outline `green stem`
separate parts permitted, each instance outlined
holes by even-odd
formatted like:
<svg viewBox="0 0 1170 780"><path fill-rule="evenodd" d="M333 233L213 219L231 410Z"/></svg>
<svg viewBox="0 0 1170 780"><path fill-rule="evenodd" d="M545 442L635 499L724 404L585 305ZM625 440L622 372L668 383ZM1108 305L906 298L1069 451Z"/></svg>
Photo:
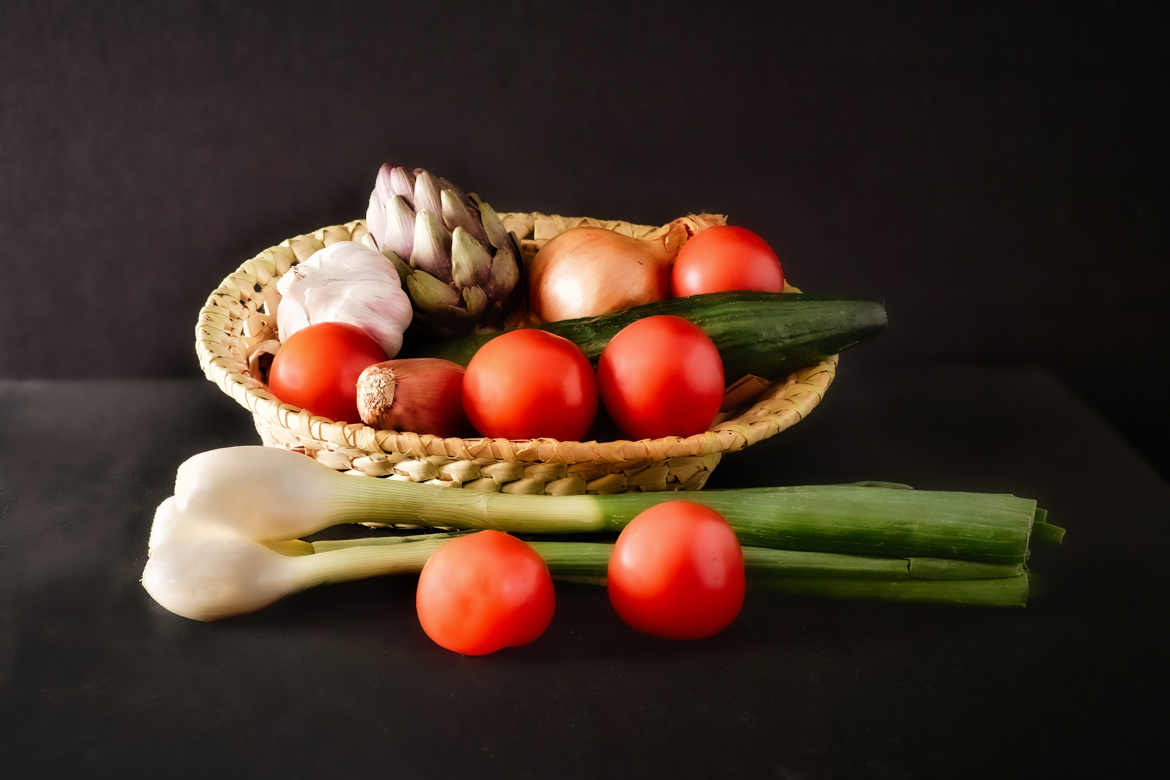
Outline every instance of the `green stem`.
<svg viewBox="0 0 1170 780"><path fill-rule="evenodd" d="M923 557L912 557L908 559L910 579L925 580L967 580L994 579L1019 576L1025 572L1025 564L995 564Z"/></svg>
<svg viewBox="0 0 1170 780"><path fill-rule="evenodd" d="M752 581L753 586L790 596L832 599L925 603L966 606L1026 607L1029 591L1029 574L1023 573L1018 576L992 579L931 581L925 580L882 581L824 578L781 578Z"/></svg>
<svg viewBox="0 0 1170 780"><path fill-rule="evenodd" d="M757 488L721 491L698 491L685 498L713 508L725 517L743 545L891 557L931 557L1008 564L1024 563L1028 553L1028 541L1036 506L1035 501L1009 495L917 490L884 487L828 486ZM622 494L606 505L614 517L620 517L638 507L638 494Z"/></svg>
<svg viewBox="0 0 1170 780"><path fill-rule="evenodd" d="M969 580L1014 577L1024 572L1023 564L1003 565L923 557L886 558L753 547L743 547L746 570L792 577L827 577L895 580L915 579L930 580ZM603 578L614 545L602 542L562 542L530 541L531 545L557 575ZM311 542L311 550L316 553L359 547L393 547L412 542L449 539L465 535L468 532L372 537Z"/></svg>
<svg viewBox="0 0 1170 780"><path fill-rule="evenodd" d="M290 558L294 565L301 567L302 587L306 588L324 584L358 580L383 575L417 573L421 571L429 556L450 539L449 534L433 534L409 538L405 536L400 543L392 545L377 544L340 547L318 551L320 543L313 543L314 554Z"/></svg>
<svg viewBox="0 0 1170 780"><path fill-rule="evenodd" d="M323 540L307 543L314 553L326 552L357 547L387 547L423 541L438 540L448 540L469 534L466 530L443 533L425 533L419 534L354 538L334 540Z"/></svg>
<svg viewBox="0 0 1170 780"><path fill-rule="evenodd" d="M333 517L336 522L407 522L455 528L491 528L519 533L577 533L617 531L640 512L666 500L686 500L704 504L723 514L744 545L851 554L880 554L892 557L931 557L1013 565L1025 562L1037 508L1035 501L1010 495L918 490L890 487L842 485L754 488L716 491L629 493L616 495L536 496L466 491L380 479L363 479L338 476L347 483L333 501ZM1045 527L1039 537L1049 540L1055 535Z"/></svg>
<svg viewBox="0 0 1170 780"><path fill-rule="evenodd" d="M757 589L794 596L1000 606L1023 606L1027 601L1028 576L1022 565L998 565L924 558L884 558L745 547L744 558L750 584ZM313 568L321 583L394 573L419 572L430 554L459 533L326 541L311 543L315 552L309 559L319 559ZM565 581L603 585L613 544L595 542L529 542L535 551L545 560L555 578Z"/></svg>
<svg viewBox="0 0 1170 780"><path fill-rule="evenodd" d="M608 522L601 512L597 496L585 495L561 496L534 496L461 490L386 479L365 478L337 475L345 481L333 499L332 519L336 522L392 522L415 523L433 527L448 527L468 529L495 529L518 533L586 533L610 530Z"/></svg>
<svg viewBox="0 0 1170 780"><path fill-rule="evenodd" d="M885 558L752 547L743 547L745 569L751 578L810 578L885 580L928 580L945 581L991 579L1018 577L1025 571L1022 564L1000 565L928 558ZM581 542L529 542L556 575L604 578L613 545L605 543Z"/></svg>
<svg viewBox="0 0 1170 780"><path fill-rule="evenodd" d="M1021 565L1004 566L932 559L887 559L746 547L743 551L748 580L753 589L791 596L842 599L992 606L1026 606L1028 593L1028 576ZM530 542L557 579L603 585L612 545L600 543L556 542Z"/></svg>
<svg viewBox="0 0 1170 780"><path fill-rule="evenodd" d="M1037 508L1035 515L1032 532L1032 540L1038 540L1045 543L1052 544L1061 544L1065 533L1065 529L1047 522L1048 511L1043 508Z"/></svg>

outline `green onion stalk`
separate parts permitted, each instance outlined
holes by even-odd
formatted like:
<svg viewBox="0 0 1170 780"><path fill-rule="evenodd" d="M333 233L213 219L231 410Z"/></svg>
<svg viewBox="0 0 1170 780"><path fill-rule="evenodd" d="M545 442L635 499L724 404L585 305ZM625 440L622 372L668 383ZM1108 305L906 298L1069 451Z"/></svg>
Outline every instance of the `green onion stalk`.
<svg viewBox="0 0 1170 780"><path fill-rule="evenodd" d="M1003 494L916 490L882 484L769 487L711 491L630 493L614 495L536 496L461 490L383 479L356 478L339 473L299 454L276 448L254 446L219 449L195 455L178 468L174 495L180 507L218 516L232 515L253 539L279 540L304 536L334 525L365 522L462 529L493 529L520 534L614 534L643 510L665 501L683 499L710 506L726 519L743 545L795 550L890 557L929 557L1012 565L1026 562L1032 537L1058 541L1063 531L1049 524L1034 500Z"/></svg>
<svg viewBox="0 0 1170 780"><path fill-rule="evenodd" d="M1010 495L935 491L848 485L773 487L669 493L557 496L475 493L387 480L344 478L354 483L333 494L330 512L339 522L403 522L462 529L489 528L516 533L543 534L617 533L639 513L663 501L683 499L705 505L719 512L734 529L742 545L862 555L878 552L887 557L925 556L1004 564L1025 562L1038 508L1035 501Z"/></svg>
<svg viewBox="0 0 1170 780"><path fill-rule="evenodd" d="M927 558L885 558L764 548L748 546L743 548L745 569L751 586L756 590L801 597L911 602L977 606L1026 606L1030 577L1023 564L994 564ZM323 581L338 581L357 578L348 575L358 571L376 573L381 565L390 573L403 572L402 561L409 561L420 570L426 555L411 556L410 550L423 542L431 552L434 544L469 532L314 541L305 549L320 556L321 573L330 568L334 573ZM543 558L555 579L573 582L603 585L613 544L601 542L529 541L530 546Z"/></svg>
<svg viewBox="0 0 1170 780"><path fill-rule="evenodd" d="M663 501L683 499L707 505L725 517L743 546L749 582L758 588L796 596L1022 607L1028 598L1029 575L1025 567L1031 541L1060 542L1063 533L1032 500L1010 495L916 490L884 483L610 495L534 496L470 491L343 475L299 454L268 447L236 447L200 453L179 466L174 493L156 512L143 586L169 610L196 619L213 619L256 609L288 593L326 583L421 569L430 553L449 537L442 534L308 542L300 540L332 526L353 523L411 524L443 529L497 529L526 537L559 579L603 583L612 546L594 535L613 536L640 512Z"/></svg>

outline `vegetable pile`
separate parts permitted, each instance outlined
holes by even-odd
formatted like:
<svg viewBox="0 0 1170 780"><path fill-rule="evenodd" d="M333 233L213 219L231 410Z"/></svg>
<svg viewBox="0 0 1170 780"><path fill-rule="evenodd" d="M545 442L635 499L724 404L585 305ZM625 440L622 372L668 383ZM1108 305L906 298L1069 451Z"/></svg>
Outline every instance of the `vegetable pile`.
<svg viewBox="0 0 1170 780"><path fill-rule="evenodd" d="M678 493L548 496L477 492L341 474L301 454L277 448L236 447L197 454L179 466L173 494L156 509L141 584L168 611L194 620L215 620L260 609L292 593L323 584L396 573L419 573L416 606L421 628L438 646L473 656L538 640L555 616L556 580L604 585L616 615L637 631L674 639L712 637L734 622L750 588L797 596L991 606L1025 606L1031 542L1059 542L1064 534L1031 499L1002 495L917 490L888 483L759 488ZM279 279L279 348L264 378L279 400L330 419L422 434L578 441L614 426L630 440L702 434L718 419L728 386L747 375L774 381L869 339L886 327L886 312L879 302L788 293L780 258L762 238L745 228L688 216L638 239L599 227L578 227L548 238L528 264L489 203L424 170L382 165L369 201L367 239L325 247ZM327 527L358 523L422 525L426 532L328 540L311 539Z"/></svg>
<svg viewBox="0 0 1170 780"><path fill-rule="evenodd" d="M748 374L772 381L860 343L885 329L886 311L875 301L819 298L786 291L779 257L758 234L704 215L681 218L638 239L602 227L581 225L547 237L527 264L518 243L486 201L425 170L385 164L378 170L367 213L368 235L360 242L342 241L319 250L280 278L277 322L280 345L265 378L271 392L282 401L331 420L443 437L482 436L521 439L581 440L602 435L613 426L627 439L687 436L706 431L717 418L726 388Z"/></svg>

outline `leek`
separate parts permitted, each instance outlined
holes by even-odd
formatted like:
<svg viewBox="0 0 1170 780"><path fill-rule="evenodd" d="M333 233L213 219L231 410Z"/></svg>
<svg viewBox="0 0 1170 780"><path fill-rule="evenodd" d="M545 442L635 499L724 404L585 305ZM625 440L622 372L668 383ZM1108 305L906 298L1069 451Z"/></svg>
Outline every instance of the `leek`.
<svg viewBox="0 0 1170 780"><path fill-rule="evenodd" d="M328 583L420 570L431 553L452 536L467 531L306 543L301 538L338 524L368 521L470 529L492 528L522 534L614 534L641 511L664 501L684 499L708 505L726 517L742 544L749 581L756 587L794 596L1022 607L1028 598L1029 575L1024 566L1032 538L1058 544L1064 534L1032 500L1006 495L914 490L890 483L764 488L687 493L637 493L603 496L526 496L477 492L342 475L299 454L269 447L238 447L201 453L180 465L173 495L157 507L141 584L166 609L191 619L212 620L259 609L293 592ZM603 584L612 544L596 541L553 541L537 538L530 541L558 579Z"/></svg>
<svg viewBox="0 0 1170 780"><path fill-rule="evenodd" d="M192 457L179 468L174 495L181 508L229 519L253 538L277 540L305 536L334 525L361 522L406 523L458 529L491 528L521 534L615 533L640 512L663 501L684 499L707 505L724 515L743 545L887 557L928 557L1010 565L1025 563L1038 511L1035 500L1002 494L915 490L888 486L842 485L755 488L715 491L640 493L612 495L538 496L456 490L401 481L345 476L303 456L280 449L256 446L215 450ZM1044 521L1039 539L1059 542L1059 529Z"/></svg>

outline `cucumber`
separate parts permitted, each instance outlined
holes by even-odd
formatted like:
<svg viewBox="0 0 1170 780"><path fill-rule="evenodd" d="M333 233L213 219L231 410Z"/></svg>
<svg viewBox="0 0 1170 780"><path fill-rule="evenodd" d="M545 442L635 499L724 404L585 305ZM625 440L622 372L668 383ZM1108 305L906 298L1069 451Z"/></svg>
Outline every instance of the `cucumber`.
<svg viewBox="0 0 1170 780"><path fill-rule="evenodd" d="M696 324L705 331L721 352L727 384L748 373L773 380L847 349L881 332L888 322L883 304L871 300L816 297L802 293L716 293L671 299L592 317L544 323L534 326L574 341L591 361L595 361L615 334L633 321L653 315L678 315ZM479 347L504 331L475 334L450 341L420 347L420 353L466 365Z"/></svg>

